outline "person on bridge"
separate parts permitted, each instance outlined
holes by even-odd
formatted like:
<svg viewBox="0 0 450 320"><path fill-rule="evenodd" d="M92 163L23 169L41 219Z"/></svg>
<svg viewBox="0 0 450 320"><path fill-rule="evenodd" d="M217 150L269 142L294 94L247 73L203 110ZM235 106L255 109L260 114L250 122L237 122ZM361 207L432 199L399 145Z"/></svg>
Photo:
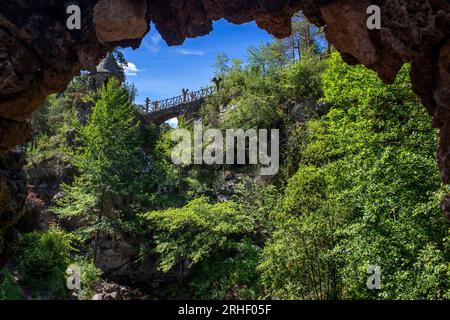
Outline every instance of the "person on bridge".
<svg viewBox="0 0 450 320"><path fill-rule="evenodd" d="M183 102L186 103L187 101L189 90L190 89L182 89L183 98Z"/></svg>

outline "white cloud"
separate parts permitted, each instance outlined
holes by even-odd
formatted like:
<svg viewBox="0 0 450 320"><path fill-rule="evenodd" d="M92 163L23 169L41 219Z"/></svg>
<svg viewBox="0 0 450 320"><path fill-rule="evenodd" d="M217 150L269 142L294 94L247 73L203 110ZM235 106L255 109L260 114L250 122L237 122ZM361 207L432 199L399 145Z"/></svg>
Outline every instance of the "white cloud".
<svg viewBox="0 0 450 320"><path fill-rule="evenodd" d="M176 50L178 51L177 52L182 55L192 55L203 56L205 53L203 51L197 50L193 50L181 48Z"/></svg>
<svg viewBox="0 0 450 320"><path fill-rule="evenodd" d="M134 63L128 62L124 69L126 75L129 76L137 76L138 72L140 71Z"/></svg>
<svg viewBox="0 0 450 320"><path fill-rule="evenodd" d="M153 34L150 39L151 39L151 42L155 44L159 44L160 43L162 39L161 35L156 33L157 34Z"/></svg>
<svg viewBox="0 0 450 320"><path fill-rule="evenodd" d="M158 53L161 49L160 42L161 44L162 38L160 34L152 34L149 39L149 41L144 41L144 45L150 52L151 53Z"/></svg>

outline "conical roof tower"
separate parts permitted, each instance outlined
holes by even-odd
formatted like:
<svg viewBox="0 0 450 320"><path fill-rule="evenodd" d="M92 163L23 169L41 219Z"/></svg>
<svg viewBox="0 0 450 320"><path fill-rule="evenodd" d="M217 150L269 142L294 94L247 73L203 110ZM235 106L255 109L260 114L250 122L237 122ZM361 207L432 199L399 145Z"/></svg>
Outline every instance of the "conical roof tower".
<svg viewBox="0 0 450 320"><path fill-rule="evenodd" d="M97 73L109 74L114 76L116 77L120 77L120 73L115 61L114 58L110 52L108 52L107 56L100 63L97 67Z"/></svg>

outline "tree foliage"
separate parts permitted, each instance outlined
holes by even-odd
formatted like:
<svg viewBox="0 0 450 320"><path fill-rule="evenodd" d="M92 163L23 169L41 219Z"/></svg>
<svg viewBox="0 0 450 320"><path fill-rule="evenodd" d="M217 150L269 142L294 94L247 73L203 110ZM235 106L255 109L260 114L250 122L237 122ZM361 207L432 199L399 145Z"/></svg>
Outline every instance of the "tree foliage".
<svg viewBox="0 0 450 320"><path fill-rule="evenodd" d="M96 102L87 126L76 125L79 144L68 154L80 173L72 184L63 186L63 194L53 208L60 216L81 218L83 227L75 231L91 241L95 258L98 239L104 236L137 238L146 251L157 255L159 269L163 272L180 271L179 297L214 299L450 299L450 227L439 209L439 200L449 187L441 185L436 161L437 133L431 126L431 119L412 90L409 78L409 66L405 65L392 85L384 85L375 73L360 66L349 66L336 54L324 58L325 43L321 30L308 24L302 16L295 16L293 37L248 49L248 60L232 60L223 54L217 57L214 76L223 78L220 91L207 99L200 112L204 127L222 129L280 129L282 169L275 177L251 177L251 168L226 165L174 165L171 160L173 128L166 125L141 126L136 108L132 101L135 91L111 78L98 94L85 92L87 82L84 76L73 82L66 94L50 98L48 106L34 116L34 126L41 136L36 143L36 150L54 152L55 145L62 145L63 135L74 122L72 109L74 98ZM35 265L42 273L48 268L47 259L61 270L67 265L68 243L60 240L58 230L51 241L39 233L26 236L22 266ZM100 273L90 259L76 261L86 269L84 280L92 285L98 281ZM379 265L381 272L381 290L370 290L367 286L368 268ZM43 261L35 253L53 245L61 255L46 254ZM0 299L4 290L15 291L9 279L0 286ZM192 131L192 124L181 118L178 127ZM79 296L85 298L92 294L89 286ZM123 57L116 52L116 60L124 66ZM40 162L39 156L30 151L31 158ZM188 277L184 278L186 266L189 270ZM56 125L45 123L51 118Z"/></svg>
<svg viewBox="0 0 450 320"><path fill-rule="evenodd" d="M120 232L135 232L136 221L135 216L136 210L145 199L143 171L145 167L145 158L141 150L142 145L140 141L139 122L136 121L135 108L126 92L117 80L111 78L101 90L100 97L94 107L89 122L86 126L78 125L77 132L83 145L72 153L72 160L80 173L74 180L73 184L63 186L64 196L59 199L54 209L61 217L70 217L77 216L82 218L86 227L78 230L87 237L95 234L97 239L100 231L113 236Z"/></svg>
<svg viewBox="0 0 450 320"><path fill-rule="evenodd" d="M436 132L430 128L430 118L411 91L405 66L394 85L390 86L383 85L374 73L361 67L349 67L335 54L329 61L323 76L324 100L333 107L325 117L307 122L301 148L299 171L289 180L279 225L271 243L265 247L264 258L260 267L270 296L289 299L370 298L404 299L447 298L450 291L448 246L449 226L439 209L440 182L435 158L436 146ZM367 270L370 265L380 266L382 271L382 288L378 291L371 291L366 288Z"/></svg>
<svg viewBox="0 0 450 320"><path fill-rule="evenodd" d="M77 239L74 235L65 232L57 228L52 228L46 232L33 232L26 235L23 240L17 260L18 268L23 276L23 282L28 286L37 290L45 290L54 295L60 297L64 297L66 293L66 270L70 263L71 259L71 253L76 251L75 246Z"/></svg>

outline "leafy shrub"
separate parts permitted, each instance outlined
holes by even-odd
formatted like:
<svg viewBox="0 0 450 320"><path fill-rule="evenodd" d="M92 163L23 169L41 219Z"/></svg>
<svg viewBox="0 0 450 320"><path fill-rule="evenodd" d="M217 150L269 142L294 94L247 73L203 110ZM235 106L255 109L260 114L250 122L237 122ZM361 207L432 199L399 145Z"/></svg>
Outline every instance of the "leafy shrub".
<svg viewBox="0 0 450 320"><path fill-rule="evenodd" d="M240 215L237 211L237 205L233 202L228 202L213 204L208 203L207 198L203 197L191 201L184 207L177 209L171 209L164 211L157 211L146 214L145 217L153 224L155 231L156 252L161 254L160 267L165 273L184 259L190 259L194 265L218 251L233 244L235 237L245 234L251 230L251 221L246 217Z"/></svg>
<svg viewBox="0 0 450 320"><path fill-rule="evenodd" d="M0 301L3 300L18 300L22 299L23 296L21 291L19 287L15 281L14 281L12 276L8 269L3 269L1 270L0 271Z"/></svg>
<svg viewBox="0 0 450 320"><path fill-rule="evenodd" d="M273 221L271 214L278 206L279 192L273 185L264 186L247 178L235 187L235 193L232 198L236 205L237 214L243 219L248 221L251 228L244 234L240 236L232 236L233 241L218 252L205 258L202 262L193 267L193 274L190 284L193 296L202 299L258 299L261 294L260 274L257 268L261 259L262 248L273 232Z"/></svg>
<svg viewBox="0 0 450 320"><path fill-rule="evenodd" d="M282 299L335 299L340 297L340 286L337 276L337 261L330 253L337 238L335 233L339 226L336 213L338 206L331 208L328 198L328 189L326 176L320 168L308 166L302 168L290 179L286 189L282 209L272 215L276 227L271 239L266 243L258 269L261 273L261 281L264 288L264 297Z"/></svg>
<svg viewBox="0 0 450 320"><path fill-rule="evenodd" d="M239 207L232 201L214 204L208 203L205 196L191 201L184 207L177 209L172 209L161 212L151 212L145 216L154 225L155 235L156 251L160 256L160 267L165 273L182 261L191 261L190 266L193 270L193 277L190 282L194 297L210 299L223 298L255 298L258 290L254 287L258 285L256 270L258 262L260 249L251 242L250 238L254 231L253 219L250 215L246 215L239 211Z"/></svg>
<svg viewBox="0 0 450 320"><path fill-rule="evenodd" d="M271 128L276 122L280 120L280 115L277 110L277 104L275 100L265 96L258 96L251 94L245 94L245 95L231 102L232 105L235 104L237 108L233 109L231 108L226 111L222 127L232 129L236 128L251 129L262 129Z"/></svg>
<svg viewBox="0 0 450 320"><path fill-rule="evenodd" d="M76 292L79 299L82 300L87 300L91 299L95 292L95 286L101 282L102 271L95 266L94 262L86 258L79 257L68 267L74 270L81 270L81 280L80 278L81 289Z"/></svg>
<svg viewBox="0 0 450 320"><path fill-rule="evenodd" d="M24 284L34 289L47 291L58 296L64 296L66 287L65 274L71 258L71 252L76 251L73 246L77 239L71 234L65 232L57 228L53 227L49 231L43 232L33 232L25 235L21 245L19 254L17 258L17 262L19 270L23 277Z"/></svg>
<svg viewBox="0 0 450 320"><path fill-rule="evenodd" d="M260 259L261 248L255 245L250 241L243 241L223 251L218 255L212 256L207 258L201 263L193 267L193 275L189 284L192 296L199 299L217 299L221 300L226 299L259 299L261 292L259 279L260 275L257 269Z"/></svg>
<svg viewBox="0 0 450 320"><path fill-rule="evenodd" d="M244 179L243 181L235 186L234 194L232 198L237 204L239 213L243 216L247 217L251 222L253 232L249 234L254 243L261 247L273 232L274 224L272 213L278 208L281 203L280 198L280 192L274 185L263 185L260 183L250 179Z"/></svg>
<svg viewBox="0 0 450 320"><path fill-rule="evenodd" d="M299 62L295 63L281 71L281 83L282 91L288 101L314 103L322 96L322 91L321 76L323 72L325 64L318 56L311 53L306 53Z"/></svg>

